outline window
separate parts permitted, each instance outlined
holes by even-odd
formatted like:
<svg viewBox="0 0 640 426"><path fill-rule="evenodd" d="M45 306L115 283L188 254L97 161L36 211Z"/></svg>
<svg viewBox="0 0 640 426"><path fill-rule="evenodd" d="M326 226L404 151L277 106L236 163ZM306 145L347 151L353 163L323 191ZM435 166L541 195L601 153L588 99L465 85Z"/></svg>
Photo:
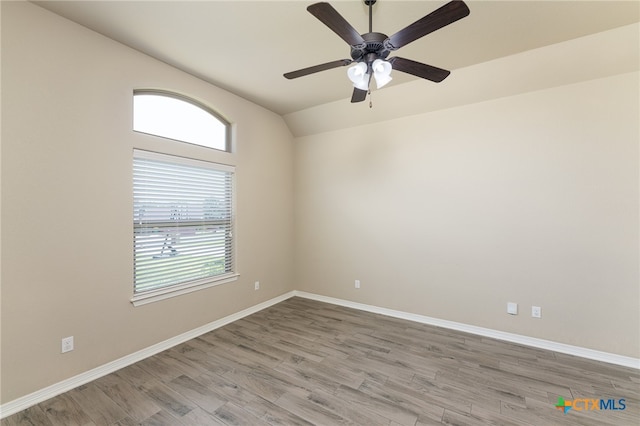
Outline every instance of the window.
<svg viewBox="0 0 640 426"><path fill-rule="evenodd" d="M162 137L195 144L224 151L230 152L230 124L219 116L215 112L193 100L174 93L148 90L135 90L134 95L133 116L133 130L140 132Z"/></svg>
<svg viewBox="0 0 640 426"><path fill-rule="evenodd" d="M134 292L133 303L137 305L233 280L237 277L234 270L233 213L233 194L234 168L230 166L143 151L135 149L133 163L133 209L134 269Z"/></svg>

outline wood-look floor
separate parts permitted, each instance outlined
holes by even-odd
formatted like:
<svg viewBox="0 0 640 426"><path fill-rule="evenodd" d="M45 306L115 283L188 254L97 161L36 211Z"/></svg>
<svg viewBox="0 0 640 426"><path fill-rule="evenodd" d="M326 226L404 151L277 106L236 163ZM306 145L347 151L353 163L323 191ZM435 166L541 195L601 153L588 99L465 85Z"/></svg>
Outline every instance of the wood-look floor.
<svg viewBox="0 0 640 426"><path fill-rule="evenodd" d="M223 425L425 425L448 424L473 425L636 425L640 423L640 371L531 348L300 298L293 298L276 305L56 397L2 420L1 425ZM566 399L625 399L626 410L570 411L566 414L555 408L559 396Z"/></svg>

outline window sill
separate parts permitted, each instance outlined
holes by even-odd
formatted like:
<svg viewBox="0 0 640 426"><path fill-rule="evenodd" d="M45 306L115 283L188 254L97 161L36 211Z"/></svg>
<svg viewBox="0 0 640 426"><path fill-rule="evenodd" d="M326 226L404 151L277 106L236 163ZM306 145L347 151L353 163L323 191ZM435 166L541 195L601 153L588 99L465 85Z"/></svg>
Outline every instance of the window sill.
<svg viewBox="0 0 640 426"><path fill-rule="evenodd" d="M147 304L189 293L215 286L235 281L238 279L239 274L233 273L211 279L197 281L181 285L173 286L169 288L154 290L135 295L131 298L131 302L135 307Z"/></svg>

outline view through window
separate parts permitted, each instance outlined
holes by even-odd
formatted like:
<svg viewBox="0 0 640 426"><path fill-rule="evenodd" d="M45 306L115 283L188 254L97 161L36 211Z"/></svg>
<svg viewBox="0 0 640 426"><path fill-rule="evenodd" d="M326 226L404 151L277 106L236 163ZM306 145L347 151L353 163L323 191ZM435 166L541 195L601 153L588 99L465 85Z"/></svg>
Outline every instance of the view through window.
<svg viewBox="0 0 640 426"><path fill-rule="evenodd" d="M230 151L229 134L229 124L205 106L176 94L144 90L134 92L134 106L133 129L140 132L225 151Z"/></svg>

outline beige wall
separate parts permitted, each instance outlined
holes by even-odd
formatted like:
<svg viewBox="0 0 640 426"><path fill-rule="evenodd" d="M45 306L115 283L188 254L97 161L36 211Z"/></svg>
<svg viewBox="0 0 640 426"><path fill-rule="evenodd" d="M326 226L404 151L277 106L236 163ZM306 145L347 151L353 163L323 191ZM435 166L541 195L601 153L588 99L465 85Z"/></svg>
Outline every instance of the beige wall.
<svg viewBox="0 0 640 426"><path fill-rule="evenodd" d="M246 101L25 2L2 2L2 366L2 402L6 402L292 290L292 137L281 117ZM132 295L132 149L142 148L236 165L237 191L238 281L167 300L134 308L129 301ZM132 132L132 91L136 88L162 88L190 95L213 107L236 126L236 154L225 154ZM60 355L60 339L71 335L75 337L75 351ZM261 281L261 290L254 291L253 282Z"/></svg>
<svg viewBox="0 0 640 426"><path fill-rule="evenodd" d="M300 290L387 308L639 358L640 316L638 232L639 74L635 72L347 129L295 139L296 285ZM520 316L506 315L507 301L520 303ZM531 305L542 306L542 319L531 319ZM354 279L361 279L361 289L354 289Z"/></svg>

